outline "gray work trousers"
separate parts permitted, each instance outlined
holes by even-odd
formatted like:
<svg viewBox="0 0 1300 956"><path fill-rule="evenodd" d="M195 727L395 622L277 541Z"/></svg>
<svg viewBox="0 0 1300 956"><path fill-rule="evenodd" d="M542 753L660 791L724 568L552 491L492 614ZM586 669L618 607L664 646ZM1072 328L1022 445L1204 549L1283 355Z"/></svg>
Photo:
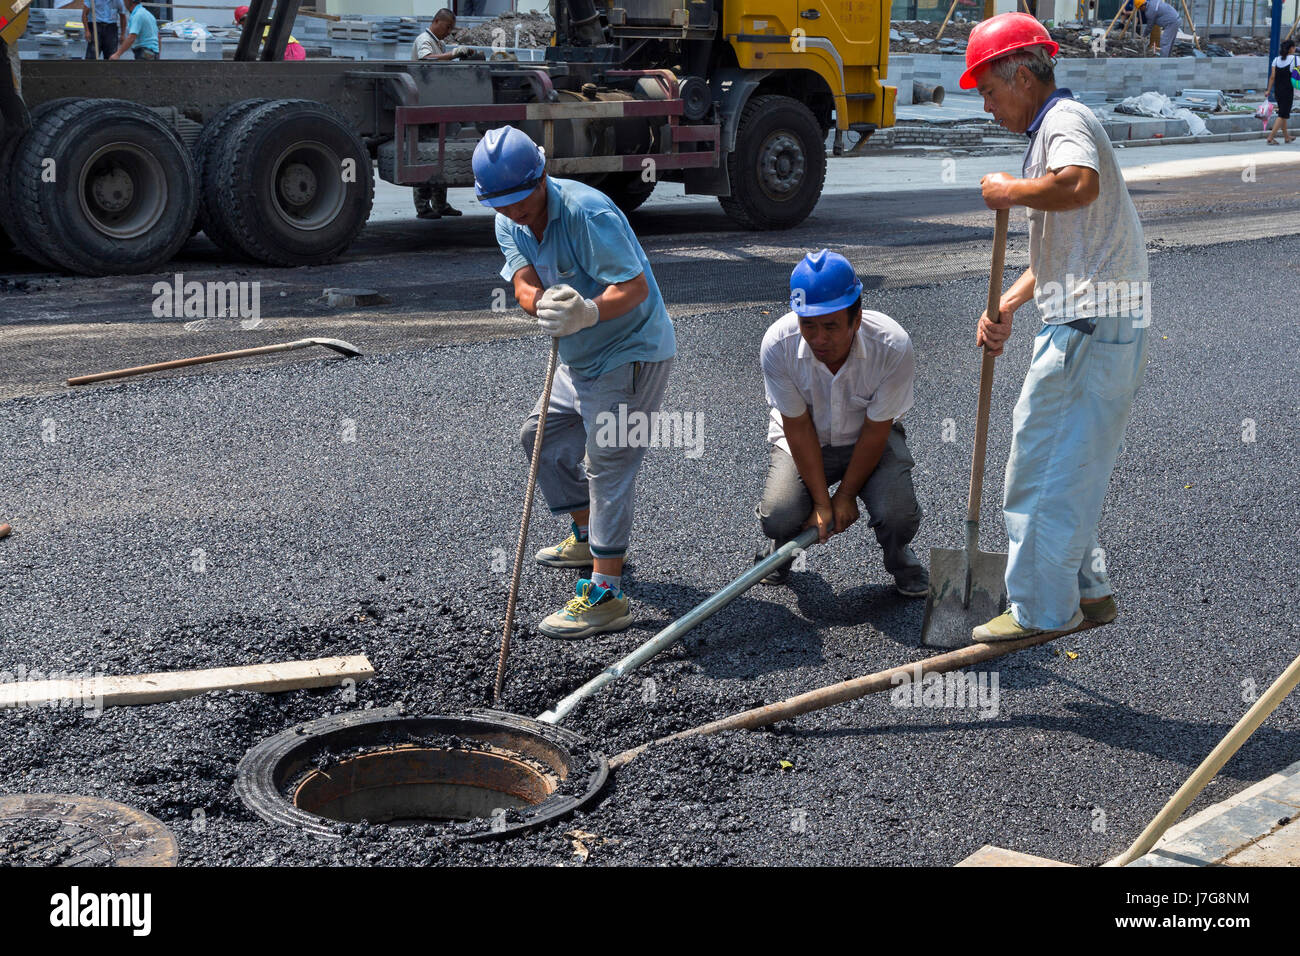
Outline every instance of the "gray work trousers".
<svg viewBox="0 0 1300 956"><path fill-rule="evenodd" d="M618 421L635 422L641 415L656 415L662 403L672 362L672 358L661 362L629 362L592 379L573 372L566 364L557 365L539 461L538 484L552 514L558 515L590 508L588 539L591 552L596 557L623 557L627 550L632 522L635 478L650 442L638 439L632 428L618 428ZM520 430L520 440L530 461L541 411L541 396Z"/></svg>
<svg viewBox="0 0 1300 956"><path fill-rule="evenodd" d="M916 498L911 477L914 461L907 446L904 428L897 421L892 427L880 460L858 495L869 516L869 523L883 551L883 562L887 571L896 576L907 569L922 566L909 545L919 529L921 510ZM812 512L812 500L791 455L772 444L770 464L762 499L755 510L765 535L775 541L778 547L797 536ZM827 484L832 486L841 480L850 462L854 446L825 446L821 449Z"/></svg>

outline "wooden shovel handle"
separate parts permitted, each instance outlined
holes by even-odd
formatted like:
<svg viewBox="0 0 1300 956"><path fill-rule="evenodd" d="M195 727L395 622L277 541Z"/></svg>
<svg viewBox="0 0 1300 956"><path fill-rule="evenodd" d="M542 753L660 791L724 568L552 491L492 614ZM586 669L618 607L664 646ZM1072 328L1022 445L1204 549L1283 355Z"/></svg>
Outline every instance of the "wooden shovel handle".
<svg viewBox="0 0 1300 956"><path fill-rule="evenodd" d="M190 358L168 361L118 370L73 377L66 380L67 385L76 386L159 371L187 367L195 365L228 360L302 348L313 343L308 340L299 340L294 342L248 348Z"/></svg>
<svg viewBox="0 0 1300 956"><path fill-rule="evenodd" d="M977 418L968 501L968 522L978 523L980 514L985 455L994 373L995 356L984 346L983 353L977 410ZM991 272L988 290L987 313L992 321L998 321L1004 271L1006 244L1009 220L1009 209L997 210Z"/></svg>

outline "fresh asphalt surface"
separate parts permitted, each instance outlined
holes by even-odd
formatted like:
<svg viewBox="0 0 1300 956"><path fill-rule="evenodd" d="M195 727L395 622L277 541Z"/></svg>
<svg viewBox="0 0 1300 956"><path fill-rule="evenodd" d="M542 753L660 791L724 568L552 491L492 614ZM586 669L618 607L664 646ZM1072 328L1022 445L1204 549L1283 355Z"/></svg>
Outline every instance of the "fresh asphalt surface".
<svg viewBox="0 0 1300 956"><path fill-rule="evenodd" d="M502 844L450 846L429 835L374 830L326 845L255 819L232 794L235 766L250 746L298 722L359 707L401 705L413 713L457 712L488 703L526 473L515 435L542 384L547 343L536 334L338 360L305 353L289 365L230 369L10 398L0 405L2 509L16 532L0 544L0 668L135 673L365 652L379 673L350 695L338 689L270 695L222 693L156 706L110 709L95 720L71 709L0 713L0 791L90 793L152 812L176 830L184 863L561 863L575 860L568 830L587 831L588 863L953 864L987 842L1078 864L1098 864L1125 848L1200 760L1297 652L1300 537L1293 464L1299 444L1295 237L1159 251L1152 258L1154 311L1149 365L1100 528L1122 613L1115 624L981 666L999 680L999 711L895 707L884 693L759 732L737 732L654 749L618 773L602 802L572 820ZM765 409L756 353L765 326L781 314L778 287L766 309L716 307L677 315L679 354L665 408L703 416L703 455L676 448L652 450L639 483L633 566L625 581L639 622L627 632L569 644L548 641L532 628L569 593L576 574L527 566L504 709L534 716L746 568L758 539L753 511L766 468ZM591 700L565 723L609 753L761 703L929 655L918 646L923 603L893 593L866 522L812 551L789 588L755 588L638 673ZM870 291L866 304L896 317L912 333L918 358L916 405L905 417L924 517L915 550L960 546L979 360L971 330L986 293L977 277ZM1012 407L1037 321L1027 308L998 367L985 493L984 548L1006 549L998 509ZM1191 808L1194 812L1297 759L1300 705L1293 695L1264 725ZM565 528L539 510L529 548L553 542ZM746 263L727 261L717 281L740 284ZM941 440L949 418L958 440ZM887 260L863 268L887 275Z"/></svg>

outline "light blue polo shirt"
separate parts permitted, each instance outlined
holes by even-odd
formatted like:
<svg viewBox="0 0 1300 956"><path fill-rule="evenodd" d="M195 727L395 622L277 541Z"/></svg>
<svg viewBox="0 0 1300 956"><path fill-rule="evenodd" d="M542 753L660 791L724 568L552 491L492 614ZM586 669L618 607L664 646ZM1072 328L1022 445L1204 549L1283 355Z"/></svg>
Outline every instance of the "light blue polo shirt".
<svg viewBox="0 0 1300 956"><path fill-rule="evenodd" d="M558 284L568 284L586 298L593 299L611 285L645 274L649 296L630 312L559 339L559 356L566 365L584 377L596 377L627 363L663 361L676 355L674 329L649 263L623 212L601 191L576 181L548 177L547 221L540 243L530 229L500 214L496 216L496 236L506 261L500 275L509 282L520 268L533 265L545 289Z"/></svg>
<svg viewBox="0 0 1300 956"><path fill-rule="evenodd" d="M101 23L119 23L119 15L127 16L123 0L93 0L93 21Z"/></svg>
<svg viewBox="0 0 1300 956"><path fill-rule="evenodd" d="M136 6L128 16L127 34L135 34L137 38L133 46L159 53L159 38L157 22L154 16L142 4Z"/></svg>

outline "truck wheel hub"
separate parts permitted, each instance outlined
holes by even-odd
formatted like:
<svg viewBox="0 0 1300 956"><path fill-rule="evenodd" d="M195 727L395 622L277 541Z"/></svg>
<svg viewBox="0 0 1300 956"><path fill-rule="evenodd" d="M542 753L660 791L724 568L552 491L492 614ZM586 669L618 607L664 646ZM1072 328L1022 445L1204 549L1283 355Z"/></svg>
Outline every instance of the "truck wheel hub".
<svg viewBox="0 0 1300 956"><path fill-rule="evenodd" d="M804 179L806 163L802 147L797 138L787 132L778 132L769 137L764 143L759 154L760 181L765 191L774 198L783 199L799 188Z"/></svg>
<svg viewBox="0 0 1300 956"><path fill-rule="evenodd" d="M80 207L85 218L97 231L113 239L132 239L148 234L163 218L168 202L167 176L159 160L150 152L132 143L118 142L104 145L94 152L82 166L77 184Z"/></svg>
<svg viewBox="0 0 1300 956"><path fill-rule="evenodd" d="M280 193L285 202L294 206L304 206L313 199L317 191L317 184L315 176L309 166L301 163L293 163L285 166L281 173L279 187Z"/></svg>
<svg viewBox="0 0 1300 956"><path fill-rule="evenodd" d="M126 171L120 168L113 168L96 176L92 185L92 191L95 202L101 209L111 213L119 213L129 205L134 196L134 184Z"/></svg>
<svg viewBox="0 0 1300 956"><path fill-rule="evenodd" d="M280 219L296 230L317 230L333 224L343 212L347 198L345 179L348 173L341 158L325 144L314 142L298 142L284 151L271 167L275 171L273 205Z"/></svg>

